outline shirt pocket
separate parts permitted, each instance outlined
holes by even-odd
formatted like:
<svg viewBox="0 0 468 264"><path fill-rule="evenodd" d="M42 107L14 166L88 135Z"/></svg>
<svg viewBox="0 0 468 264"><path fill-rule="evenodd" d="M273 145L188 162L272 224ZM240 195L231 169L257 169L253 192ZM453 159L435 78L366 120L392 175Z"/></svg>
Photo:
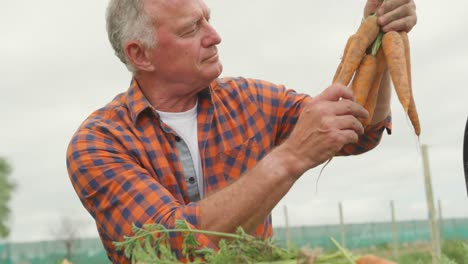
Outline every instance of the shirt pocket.
<svg viewBox="0 0 468 264"><path fill-rule="evenodd" d="M241 144L223 152L218 154L223 165L223 174L226 182L230 182L239 178L246 171L252 168L261 158L260 152L260 148L255 138L250 138Z"/></svg>

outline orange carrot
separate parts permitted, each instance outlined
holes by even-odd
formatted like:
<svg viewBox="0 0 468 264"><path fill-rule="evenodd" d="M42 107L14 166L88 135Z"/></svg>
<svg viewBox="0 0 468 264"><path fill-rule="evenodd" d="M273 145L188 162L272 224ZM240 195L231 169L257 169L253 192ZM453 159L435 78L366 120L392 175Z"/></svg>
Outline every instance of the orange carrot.
<svg viewBox="0 0 468 264"><path fill-rule="evenodd" d="M405 53L403 41L399 33L391 31L384 34L382 42L382 46L396 92L401 103L404 109L405 113L408 113L408 110L411 99L410 89L407 69Z"/></svg>
<svg viewBox="0 0 468 264"><path fill-rule="evenodd" d="M417 136L419 136L421 131L421 129L418 115L414 99L414 95L412 89L412 84L411 65L410 50L409 39L407 33L408 32L403 31L399 33L402 38L405 50L405 56L407 67L408 80L410 89L410 92L411 98L408 110L408 115L413 126L415 132Z"/></svg>
<svg viewBox="0 0 468 264"><path fill-rule="evenodd" d="M403 31L399 32L399 33L403 41L403 44L405 52L405 59L406 61L407 67L408 81L411 88L412 86L411 65L409 40L407 32ZM410 88L410 92L412 95L412 91Z"/></svg>
<svg viewBox="0 0 468 264"><path fill-rule="evenodd" d="M354 33L353 35L350 36L347 41L345 47L340 63L337 68L335 74L333 78L333 83L335 83L341 71L343 63L345 56L347 53L349 49L350 44L355 37Z"/></svg>
<svg viewBox="0 0 468 264"><path fill-rule="evenodd" d="M377 23L377 17L374 15L367 17L360 26L354 37L349 45L348 51L345 55L341 70L336 82L347 86L351 80L353 75L358 67L361 61L365 54L366 50L372 43L376 38L378 34L380 29Z"/></svg>
<svg viewBox="0 0 468 264"><path fill-rule="evenodd" d="M366 102L368 95L370 89L375 76L377 66L376 57L369 54L364 56L357 70L351 87L354 93L355 98L356 102L362 106L364 106Z"/></svg>
<svg viewBox="0 0 468 264"><path fill-rule="evenodd" d="M356 262L356 264L395 264L395 263L381 258L373 255L367 255L360 257Z"/></svg>
<svg viewBox="0 0 468 264"><path fill-rule="evenodd" d="M369 117L362 121L364 127L369 126L373 117L373 116L377 101L381 82L386 71L387 67L384 54L382 49L379 49L376 56L377 66L375 77L371 86L366 102L364 106L369 113Z"/></svg>

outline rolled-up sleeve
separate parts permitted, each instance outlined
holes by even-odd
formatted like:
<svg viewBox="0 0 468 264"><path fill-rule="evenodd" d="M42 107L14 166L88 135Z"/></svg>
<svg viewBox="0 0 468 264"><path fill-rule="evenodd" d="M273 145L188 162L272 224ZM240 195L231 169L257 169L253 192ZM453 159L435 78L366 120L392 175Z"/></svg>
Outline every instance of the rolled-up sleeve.
<svg viewBox="0 0 468 264"><path fill-rule="evenodd" d="M337 155L341 156L352 155L356 155L361 154L370 150L376 147L380 142L384 132L386 129L387 134L391 134L392 124L392 119L390 114L385 119L378 123L374 125L367 128L364 134L359 137L358 143L345 145L339 152Z"/></svg>

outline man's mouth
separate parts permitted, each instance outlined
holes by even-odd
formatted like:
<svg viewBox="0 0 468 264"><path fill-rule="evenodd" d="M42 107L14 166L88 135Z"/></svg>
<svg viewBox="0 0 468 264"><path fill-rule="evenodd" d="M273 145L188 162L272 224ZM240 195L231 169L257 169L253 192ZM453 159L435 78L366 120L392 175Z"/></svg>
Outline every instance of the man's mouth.
<svg viewBox="0 0 468 264"><path fill-rule="evenodd" d="M210 61L217 61L218 59L218 54L217 52L215 53L212 55L211 55L203 60L203 62Z"/></svg>

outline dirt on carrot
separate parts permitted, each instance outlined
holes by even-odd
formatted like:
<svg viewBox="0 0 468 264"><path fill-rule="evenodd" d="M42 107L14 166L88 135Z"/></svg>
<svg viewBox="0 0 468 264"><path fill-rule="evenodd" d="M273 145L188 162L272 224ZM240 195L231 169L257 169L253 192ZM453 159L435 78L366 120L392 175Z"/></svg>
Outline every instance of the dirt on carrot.
<svg viewBox="0 0 468 264"><path fill-rule="evenodd" d="M366 102L369 92L377 70L377 64L376 57L369 54L364 56L356 72L352 85L352 90L353 90L356 102L362 106L364 106Z"/></svg>
<svg viewBox="0 0 468 264"><path fill-rule="evenodd" d="M380 87L388 85L389 80L386 78L391 78L395 91L404 111L408 116L414 129L415 134L419 136L421 132L421 127L414 97L412 83L411 63L409 39L407 32L399 32L391 31L386 33L382 32L380 27L377 23L377 16L373 14L365 18L356 32L347 39L342 58L333 77L333 83L337 83L348 86L353 90L357 103L365 107L369 114L368 118L360 120L365 128L369 129L375 116L376 109L381 109L376 105L379 103Z"/></svg>
<svg viewBox="0 0 468 264"><path fill-rule="evenodd" d="M403 41L405 52L405 58L407 67L407 71L410 93L410 97L411 95L408 111L408 115L413 126L416 135L420 137L421 130L419 118L415 103L414 96L412 88L412 84L411 61L411 57L409 40L407 32L403 31L399 33Z"/></svg>
<svg viewBox="0 0 468 264"><path fill-rule="evenodd" d="M376 70L375 77L373 81L369 92L367 98L364 108L369 112L368 118L362 121L364 128L370 125L372 120L376 105L380 88L381 83L384 75L387 69L387 66L384 54L382 48L377 52L376 61L377 65Z"/></svg>
<svg viewBox="0 0 468 264"><path fill-rule="evenodd" d="M395 89L396 93L405 112L408 113L408 110L411 99L411 95L409 83L407 67L406 63L405 50L404 46L403 41L399 33L395 31L391 31L384 34L382 42L382 46Z"/></svg>
<svg viewBox="0 0 468 264"><path fill-rule="evenodd" d="M380 30L380 29L377 23L377 18L375 15L373 15L366 17L353 38L350 40L349 47L345 55L340 71L337 78L336 78L335 82L347 86L350 82L355 72L358 68L366 52L366 50L373 42L376 38Z"/></svg>

